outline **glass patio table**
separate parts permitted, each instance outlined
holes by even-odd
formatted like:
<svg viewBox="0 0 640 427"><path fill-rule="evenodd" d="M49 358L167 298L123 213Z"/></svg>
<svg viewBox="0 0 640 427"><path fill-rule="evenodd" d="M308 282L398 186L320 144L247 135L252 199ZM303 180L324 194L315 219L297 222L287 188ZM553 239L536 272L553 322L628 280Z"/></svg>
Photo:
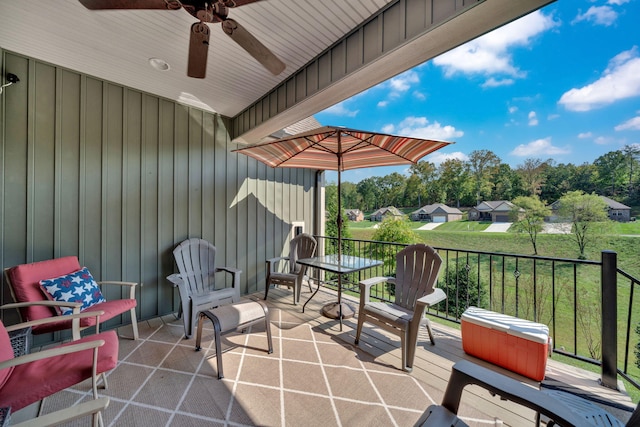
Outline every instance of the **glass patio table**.
<svg viewBox="0 0 640 427"><path fill-rule="evenodd" d="M371 259L352 256L342 255L339 263L337 254L331 255L327 255L301 259L296 260L297 263L310 267L336 274L338 275L338 300L325 305L322 309L322 314L327 317L340 320L340 329L342 329L342 319L348 319L354 316L355 310L347 304L342 302L341 295L342 275L359 271L382 265L382 261ZM307 304L317 293L321 286L321 281L317 280L319 286L303 306L303 313Z"/></svg>

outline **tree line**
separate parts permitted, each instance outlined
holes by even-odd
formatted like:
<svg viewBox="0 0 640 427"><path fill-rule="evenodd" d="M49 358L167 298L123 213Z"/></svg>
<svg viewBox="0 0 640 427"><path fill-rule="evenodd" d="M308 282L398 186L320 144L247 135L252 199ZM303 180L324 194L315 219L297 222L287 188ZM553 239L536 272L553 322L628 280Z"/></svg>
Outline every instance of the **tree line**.
<svg viewBox="0 0 640 427"><path fill-rule="evenodd" d="M435 203L444 203L450 206L475 206L483 200L512 200L518 197L536 197L549 203L557 200L569 191L581 191L587 194L595 193L613 198L630 206L640 205L640 144L633 144L600 156L594 162L577 165L569 163L558 163L551 159L528 158L514 168L503 162L492 150L476 150L470 153L468 160L448 159L439 165L423 160L410 167L408 176L396 173L380 177L369 177L356 184L349 182L342 182L342 199L344 208L357 208L367 212L386 206L407 207L417 207Z"/></svg>

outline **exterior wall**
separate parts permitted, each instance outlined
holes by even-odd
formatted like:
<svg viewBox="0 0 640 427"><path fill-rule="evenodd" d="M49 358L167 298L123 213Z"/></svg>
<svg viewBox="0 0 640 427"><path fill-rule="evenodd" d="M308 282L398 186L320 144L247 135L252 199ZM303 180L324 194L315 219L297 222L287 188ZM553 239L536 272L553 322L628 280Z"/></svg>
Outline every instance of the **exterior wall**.
<svg viewBox="0 0 640 427"><path fill-rule="evenodd" d="M623 222L629 222L630 220L630 209L615 209L609 208L608 213L609 219L616 221Z"/></svg>
<svg viewBox="0 0 640 427"><path fill-rule="evenodd" d="M137 296L139 318L146 319L176 311L179 303L178 293L164 278L174 271L172 251L176 244L189 237L202 237L218 247L217 264L237 267L242 270L240 291L244 294L263 290L266 276L264 260L288 252L291 224L295 221L304 221L306 231L314 233L316 173L312 170L270 168L248 157L229 152L237 146L231 143L226 118L18 55L0 51L0 68L19 75L20 82L5 89L0 101L0 268L68 255L76 255L98 280L126 280L144 283ZM3 278L0 305L12 301ZM3 319L10 324L17 320L16 314L3 312ZM116 326L126 319L114 319L107 327Z"/></svg>

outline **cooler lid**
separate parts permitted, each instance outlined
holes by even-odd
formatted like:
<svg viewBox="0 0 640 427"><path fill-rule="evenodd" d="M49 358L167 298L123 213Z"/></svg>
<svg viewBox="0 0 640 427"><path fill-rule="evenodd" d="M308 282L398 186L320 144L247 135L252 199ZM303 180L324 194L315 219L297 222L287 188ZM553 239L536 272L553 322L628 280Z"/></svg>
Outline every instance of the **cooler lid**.
<svg viewBox="0 0 640 427"><path fill-rule="evenodd" d="M467 321L474 324L501 331L514 336L543 344L548 343L549 330L546 325L528 320L519 318L475 307L470 307L461 315L461 320Z"/></svg>

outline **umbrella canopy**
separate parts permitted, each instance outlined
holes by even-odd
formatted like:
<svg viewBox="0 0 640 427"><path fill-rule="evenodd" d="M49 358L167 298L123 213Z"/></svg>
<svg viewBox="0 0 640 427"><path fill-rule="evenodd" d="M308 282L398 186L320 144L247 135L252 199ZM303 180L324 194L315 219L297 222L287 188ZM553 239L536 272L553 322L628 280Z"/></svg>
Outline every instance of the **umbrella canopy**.
<svg viewBox="0 0 640 427"><path fill-rule="evenodd" d="M289 137L239 148L233 151L245 154L273 167L308 168L323 170L335 170L340 171L367 167L415 164L424 156L451 143L410 137L398 136L339 127L326 126Z"/></svg>
<svg viewBox="0 0 640 427"><path fill-rule="evenodd" d="M321 170L337 170L338 210L337 226L338 230L338 264L340 264L342 247L341 188L341 171L359 168L415 164L424 156L451 143L446 142L356 130L342 127L326 126L292 136L231 150L250 156L272 167L305 168ZM341 301L341 275L338 273L338 316L342 328L343 308Z"/></svg>

